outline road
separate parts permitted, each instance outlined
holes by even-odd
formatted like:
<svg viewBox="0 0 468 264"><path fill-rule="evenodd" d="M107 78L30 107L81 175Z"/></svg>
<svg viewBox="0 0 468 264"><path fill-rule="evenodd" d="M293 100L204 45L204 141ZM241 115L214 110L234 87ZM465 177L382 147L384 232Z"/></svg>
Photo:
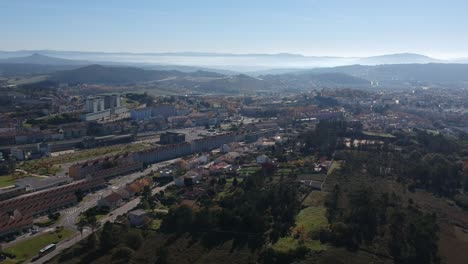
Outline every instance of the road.
<svg viewBox="0 0 468 264"><path fill-rule="evenodd" d="M53 226L46 228L41 228L39 233L34 234L30 233L17 238L13 241L3 244L4 247L9 247L20 242L48 232L52 229L58 226L63 226L77 230L76 223L78 218L81 213L97 205L98 200L102 197L107 195L119 188L123 187L141 177L147 176L153 171L159 170L161 168L177 162L180 158L175 159L158 163L152 165L143 171L117 177L109 181L112 185L107 188L89 194L84 197L83 201L76 205L60 211L62 217ZM136 207L140 198L135 199L130 201L117 209L110 215L101 219L101 222L110 221L114 221L117 216L125 213ZM79 241L76 236L69 240L63 242L58 245L57 249L61 248L65 249L74 244L73 240ZM153 191L158 192L173 184L171 183L161 187L154 188ZM83 233L83 238L89 234L92 231L85 229ZM60 252L60 249L55 251ZM38 263L36 260L34 263Z"/></svg>
<svg viewBox="0 0 468 264"><path fill-rule="evenodd" d="M76 244L82 240L87 238L93 231L89 228L85 228L82 233L83 234L78 233L70 239L61 242L57 244L56 250L52 252L33 262L29 261L27 263L44 263L49 260L58 255L66 249L71 247ZM136 197L136 198L128 202L120 207L116 209L110 214L99 221L101 225L106 222L114 222L118 216L123 215L134 209L141 201L141 197ZM174 185L174 182L171 182L166 185L159 187L153 188L152 193L155 194L165 189L170 186Z"/></svg>
<svg viewBox="0 0 468 264"><path fill-rule="evenodd" d="M57 224L59 226L71 227L76 229L75 225L79 215L83 212L97 205L97 203L100 198L108 195L117 189L121 188L130 183L141 177L148 175L152 172L169 165L179 160L180 159L174 159L172 160L166 161L154 164L149 167L142 172L138 172L123 176L118 177L111 180L112 185L108 188L87 195L79 205L69 208L62 213L63 217L61 219Z"/></svg>

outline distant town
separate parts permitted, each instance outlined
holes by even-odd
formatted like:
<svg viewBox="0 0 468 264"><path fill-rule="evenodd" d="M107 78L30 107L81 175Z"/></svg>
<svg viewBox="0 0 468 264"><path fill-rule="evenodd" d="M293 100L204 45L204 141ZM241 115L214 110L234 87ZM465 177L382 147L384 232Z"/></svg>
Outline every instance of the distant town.
<svg viewBox="0 0 468 264"><path fill-rule="evenodd" d="M229 89L245 89L244 83L238 79L253 81L249 76L221 77L215 73L197 72L192 75L170 78L165 74L161 87L157 82L131 84L67 83L53 79L31 80L32 76L5 76L0 84L0 232L3 256L7 263L75 263L79 257L84 264L96 255L104 262L116 255L127 260L144 257L145 243L159 245L159 253L147 256L147 263L179 263L185 256L179 252L171 256L160 242L169 240L168 234L190 234L193 238L222 247L221 240L246 243L254 250L242 252L242 260L262 258L263 263L288 263L281 260L297 260L314 253L336 255L337 260L347 256L341 248L359 251L365 261L375 258L383 260L409 257L386 250L386 244L373 237L380 231L387 241L408 241L408 247L416 247L411 237L396 238L385 235L394 216L386 211L375 217L391 222L380 222L370 234L352 229L354 212L347 209L369 200L374 208L390 208L415 216L404 221L427 221L427 229L419 231L435 234L432 224L439 225L444 236L455 236L463 246L463 233L468 229L467 177L468 89L462 82L441 89L444 84L368 81L361 90L358 83L315 82L305 89L307 82L289 92L279 89L266 91L264 87L247 93L227 91L225 80L237 80ZM188 92L193 82L213 81L221 78L224 82L213 86L215 90ZM292 88L296 81L294 76L278 75L269 79ZM429 259L441 254L446 259L451 253L441 236L440 251L428 251ZM173 237L175 243L189 247L183 237ZM222 239L209 236L207 230L224 235ZM364 195L364 200L353 200L356 193ZM362 188L370 184L374 193ZM114 236L118 231L127 241ZM174 92L164 93L171 85ZM430 214L440 215L437 221ZM428 241L440 243L431 237Z"/></svg>

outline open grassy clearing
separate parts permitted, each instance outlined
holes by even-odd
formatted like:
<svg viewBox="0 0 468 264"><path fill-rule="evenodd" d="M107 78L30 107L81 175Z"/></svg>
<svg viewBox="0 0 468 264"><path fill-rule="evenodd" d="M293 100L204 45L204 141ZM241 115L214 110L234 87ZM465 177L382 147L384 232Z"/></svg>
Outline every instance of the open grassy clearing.
<svg viewBox="0 0 468 264"><path fill-rule="evenodd" d="M318 191L312 191L306 198L303 203L304 206L323 206L326 198L327 193L326 192Z"/></svg>
<svg viewBox="0 0 468 264"><path fill-rule="evenodd" d="M149 225L151 229L158 230L160 228L162 221L161 219L155 219L151 221L150 225Z"/></svg>
<svg viewBox="0 0 468 264"><path fill-rule="evenodd" d="M30 175L19 172L14 172L14 173L1 176L0 177L0 188L11 187L9 186L14 186L16 182L16 180L26 177L33 177Z"/></svg>
<svg viewBox="0 0 468 264"><path fill-rule="evenodd" d="M300 228L304 228L308 232L314 232L319 231L323 227L327 227L328 223L326 216L326 208L322 207L307 207L299 212L299 213L296 217L296 226L294 231L296 231Z"/></svg>
<svg viewBox="0 0 468 264"><path fill-rule="evenodd" d="M76 232L69 229L63 229L59 231L55 231L44 234L39 235L27 240L22 241L10 247L4 249L4 252L15 255L17 257L11 260L10 259L11 263L20 263L25 261L37 255L39 250L52 243L57 243L70 237Z"/></svg>
<svg viewBox="0 0 468 264"><path fill-rule="evenodd" d="M2 188L15 185L16 179L13 175L3 175L5 176L0 176L0 188Z"/></svg>
<svg viewBox="0 0 468 264"><path fill-rule="evenodd" d="M367 131L365 131L361 132L365 135L378 137L389 138L394 138L396 137L392 135L387 133L382 133Z"/></svg>
<svg viewBox="0 0 468 264"><path fill-rule="evenodd" d="M320 241L316 240L310 238L310 234L317 232L322 228L328 227L328 222L325 215L327 210L323 207L307 207L299 212L299 213L296 217L296 226L291 230L291 235L284 237L280 238L272 247L276 251L285 253L296 250L299 246L304 246L308 248L313 251L323 251L327 249L327 246L320 243Z"/></svg>
<svg viewBox="0 0 468 264"><path fill-rule="evenodd" d="M25 84L34 83L46 80L49 76L45 75L38 75L40 76L24 77L20 77L12 79L10 78L8 81L9 84L17 85L21 85Z"/></svg>

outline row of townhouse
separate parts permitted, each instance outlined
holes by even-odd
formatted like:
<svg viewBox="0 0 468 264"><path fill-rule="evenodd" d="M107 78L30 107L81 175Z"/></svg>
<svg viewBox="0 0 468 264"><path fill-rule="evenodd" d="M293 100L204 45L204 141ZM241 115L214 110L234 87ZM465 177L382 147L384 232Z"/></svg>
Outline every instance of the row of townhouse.
<svg viewBox="0 0 468 264"><path fill-rule="evenodd" d="M103 209L112 210L120 206L133 197L137 194L143 192L144 188L147 186L151 187L153 185L153 181L150 177L146 177L135 181L129 184L114 191L108 195L101 198L98 202L98 208Z"/></svg>
<svg viewBox="0 0 468 264"><path fill-rule="evenodd" d="M31 228L33 224L33 216L30 214L24 214L22 213L18 210L13 210L11 213L7 214L1 214L0 217L0 237L6 235L17 232L19 232L25 229Z"/></svg>
<svg viewBox="0 0 468 264"><path fill-rule="evenodd" d="M129 173L135 171L141 170L144 164L151 164L180 157L196 153L212 150L219 147L224 144L236 141L237 135L233 133L228 133L195 140L191 142L185 142L178 144L167 145L147 150L130 153L122 155L112 156L76 164L69 167L69 176L75 180L85 179L86 177L97 178L107 178Z"/></svg>
<svg viewBox="0 0 468 264"><path fill-rule="evenodd" d="M135 153L126 153L122 155L111 156L72 165L69 169L69 176L75 180L86 179L89 175L93 178L107 178L112 177L123 174L129 173L133 171L141 170L143 166L142 162L135 159Z"/></svg>
<svg viewBox="0 0 468 264"><path fill-rule="evenodd" d="M173 144L160 147L153 149L143 151L136 153L136 159L137 159L146 164L150 164L172 159L193 154L212 150L218 148L224 144L236 141L237 139L237 135L233 133L228 133L199 139L189 142L185 142L178 144Z"/></svg>
<svg viewBox="0 0 468 264"><path fill-rule="evenodd" d="M106 178L128 173L142 169L144 164L151 164L193 154L209 151L218 148L224 144L243 140L250 135L254 136L255 138L272 134L277 130L267 130L264 132L258 131L245 134L231 133L221 134L213 136L197 139L190 142L160 146L155 148L126 154L120 156L108 157L73 165L69 169L69 176L76 180L83 179L89 176L93 178Z"/></svg>
<svg viewBox="0 0 468 264"><path fill-rule="evenodd" d="M29 228L32 224L32 220L34 216L76 203L78 199L76 195L76 191L88 191L104 185L105 183L103 179L83 179L85 180L76 181L68 184L39 191L18 196L14 198L6 200L0 202L0 236L1 236L17 232Z"/></svg>
<svg viewBox="0 0 468 264"><path fill-rule="evenodd" d="M191 152L191 144L187 142L176 144L166 145L152 149L147 150L138 152L135 155L136 159L146 164L151 164L163 161L172 159L183 156L189 155Z"/></svg>

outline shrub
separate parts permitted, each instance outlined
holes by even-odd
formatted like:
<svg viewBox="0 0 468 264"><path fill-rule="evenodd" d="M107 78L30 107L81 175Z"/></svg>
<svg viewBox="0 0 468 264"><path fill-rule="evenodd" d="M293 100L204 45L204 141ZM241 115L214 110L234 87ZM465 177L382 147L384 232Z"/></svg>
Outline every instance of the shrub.
<svg viewBox="0 0 468 264"><path fill-rule="evenodd" d="M120 260L122 261L131 259L135 251L130 248L126 247L120 247L116 249L115 249L112 255L112 259Z"/></svg>

